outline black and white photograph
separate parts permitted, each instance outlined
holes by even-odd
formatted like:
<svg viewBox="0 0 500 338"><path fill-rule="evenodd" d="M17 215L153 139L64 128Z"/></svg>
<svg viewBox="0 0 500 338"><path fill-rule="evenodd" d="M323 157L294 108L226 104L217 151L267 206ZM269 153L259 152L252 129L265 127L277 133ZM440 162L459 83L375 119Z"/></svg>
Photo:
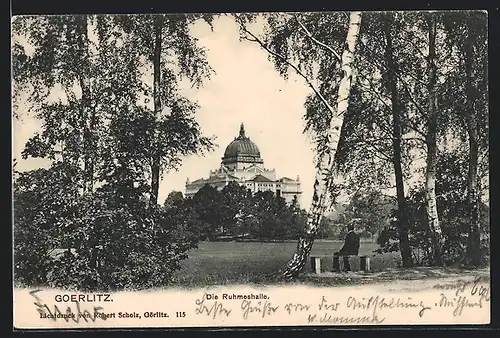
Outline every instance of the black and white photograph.
<svg viewBox="0 0 500 338"><path fill-rule="evenodd" d="M19 328L142 327L219 327L458 324L486 324L490 322L490 231L488 62L488 11L473 10L377 11L24 15L11 18L12 106L12 171L14 327Z"/></svg>

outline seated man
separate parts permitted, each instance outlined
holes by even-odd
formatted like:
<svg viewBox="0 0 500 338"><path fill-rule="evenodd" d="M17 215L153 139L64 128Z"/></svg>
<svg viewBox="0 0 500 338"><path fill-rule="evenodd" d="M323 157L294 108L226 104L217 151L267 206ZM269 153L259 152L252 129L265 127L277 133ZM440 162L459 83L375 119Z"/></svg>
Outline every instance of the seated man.
<svg viewBox="0 0 500 338"><path fill-rule="evenodd" d="M349 223L348 228L348 232L346 236L344 245L339 251L334 253L334 256L344 256L344 267L345 271L350 271L350 265L348 257L350 255L358 255L360 244L360 239L358 234L354 230L354 225Z"/></svg>

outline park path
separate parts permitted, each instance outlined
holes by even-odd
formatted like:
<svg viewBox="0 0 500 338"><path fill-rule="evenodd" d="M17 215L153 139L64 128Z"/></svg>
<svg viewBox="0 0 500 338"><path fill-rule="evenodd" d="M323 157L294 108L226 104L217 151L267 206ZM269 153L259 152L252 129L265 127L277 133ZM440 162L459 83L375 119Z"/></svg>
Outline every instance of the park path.
<svg viewBox="0 0 500 338"><path fill-rule="evenodd" d="M490 272L489 268L470 270L465 270L446 268L438 268L418 267L420 268L398 269L387 269L383 271L371 273L357 272L342 273L330 272L324 272L320 274L307 274L301 277L301 281L309 284L313 284L319 286L361 286L366 285L381 286L392 291L395 290L403 291L420 290L430 288L437 283L455 283L459 281L469 282L479 277L482 281L489 282L490 278Z"/></svg>

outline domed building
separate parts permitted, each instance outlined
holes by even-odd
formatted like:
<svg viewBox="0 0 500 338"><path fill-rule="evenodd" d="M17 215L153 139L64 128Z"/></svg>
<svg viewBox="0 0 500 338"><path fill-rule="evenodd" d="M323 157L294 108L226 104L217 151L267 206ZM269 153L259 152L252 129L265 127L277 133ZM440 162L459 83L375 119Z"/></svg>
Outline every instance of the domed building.
<svg viewBox="0 0 500 338"><path fill-rule="evenodd" d="M240 127L239 135L226 147L220 168L215 170L210 171L208 178L203 178L190 182L188 178L186 185L185 197L190 198L205 185L209 184L221 190L230 182L236 182L248 188L254 193L260 191L271 191L277 195L283 197L290 204L296 196L298 200L302 192L300 185L300 178L297 176L296 180L286 177L276 178L276 173L274 169L270 170L266 169L258 147L245 133L243 122Z"/></svg>

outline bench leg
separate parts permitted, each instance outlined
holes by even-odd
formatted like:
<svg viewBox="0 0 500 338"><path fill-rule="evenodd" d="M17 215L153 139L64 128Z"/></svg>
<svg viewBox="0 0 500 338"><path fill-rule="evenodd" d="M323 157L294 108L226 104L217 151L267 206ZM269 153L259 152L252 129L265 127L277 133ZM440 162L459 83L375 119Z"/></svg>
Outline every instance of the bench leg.
<svg viewBox="0 0 500 338"><path fill-rule="evenodd" d="M350 256L344 256L343 259L344 265L343 267L345 271L351 271L350 262Z"/></svg>
<svg viewBox="0 0 500 338"><path fill-rule="evenodd" d="M338 272L340 272L340 257L338 256L333 256L333 271Z"/></svg>
<svg viewBox="0 0 500 338"><path fill-rule="evenodd" d="M360 259L360 268L361 270L366 272L370 271L370 258L367 256L361 256Z"/></svg>
<svg viewBox="0 0 500 338"><path fill-rule="evenodd" d="M320 257L311 257L311 266L314 273L319 274L321 273L321 261Z"/></svg>
<svg viewBox="0 0 500 338"><path fill-rule="evenodd" d="M333 270L336 272L346 271L350 271L351 270L350 263L350 256L340 256L334 255L333 258ZM343 257L342 258L342 259L339 258Z"/></svg>

